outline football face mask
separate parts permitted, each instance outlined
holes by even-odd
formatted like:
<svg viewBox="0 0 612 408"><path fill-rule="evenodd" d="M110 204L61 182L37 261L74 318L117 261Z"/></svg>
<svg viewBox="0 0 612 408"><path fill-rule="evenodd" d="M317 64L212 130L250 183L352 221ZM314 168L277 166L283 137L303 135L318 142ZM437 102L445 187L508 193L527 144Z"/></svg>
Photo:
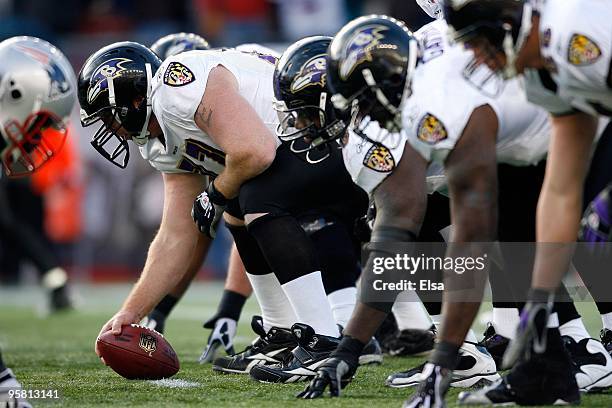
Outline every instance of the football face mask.
<svg viewBox="0 0 612 408"><path fill-rule="evenodd" d="M29 116L24 123L20 123L15 120L8 120L1 128L3 139L0 143L4 144L0 150L7 176L17 177L31 174L56 155L62 148L68 132L67 128L62 120L51 112L41 111Z"/></svg>

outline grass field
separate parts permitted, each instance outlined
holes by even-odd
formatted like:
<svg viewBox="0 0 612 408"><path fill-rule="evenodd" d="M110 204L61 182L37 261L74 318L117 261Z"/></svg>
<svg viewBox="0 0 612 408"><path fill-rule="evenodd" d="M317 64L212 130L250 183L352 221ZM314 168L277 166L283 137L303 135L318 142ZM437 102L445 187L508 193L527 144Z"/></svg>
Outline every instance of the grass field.
<svg viewBox="0 0 612 408"><path fill-rule="evenodd" d="M125 285L101 286L82 286L77 289L81 299L78 311L44 318L37 311L42 300L41 293L35 288L20 290L0 289L0 342L7 364L14 369L26 389L59 389L60 399L53 401L46 400L31 401L36 406L89 407L169 407L191 405L218 407L283 406L318 407L399 407L411 391L385 388L383 382L388 374L420 363L423 359L407 358L385 358L384 365L360 369L357 378L339 399L326 398L314 401L299 401L293 397L304 385L276 385L255 383L246 376L214 374L209 365L200 365L196 362L208 334L201 327L201 322L213 313L221 290L219 284L199 284L191 288L183 302L178 305L167 325L166 335L181 359L181 370L174 378L184 380L183 384L190 387L175 388L153 382L125 380L100 363L93 351L93 345L100 326L120 305L129 288ZM250 300L240 323L237 341L240 348L249 342L253 336L249 327L250 316L258 311L256 305ZM591 333L595 336L599 328L599 318L590 303L579 304ZM612 394L585 395L582 405L589 407L612 407ZM451 390L448 400L453 407L458 390Z"/></svg>

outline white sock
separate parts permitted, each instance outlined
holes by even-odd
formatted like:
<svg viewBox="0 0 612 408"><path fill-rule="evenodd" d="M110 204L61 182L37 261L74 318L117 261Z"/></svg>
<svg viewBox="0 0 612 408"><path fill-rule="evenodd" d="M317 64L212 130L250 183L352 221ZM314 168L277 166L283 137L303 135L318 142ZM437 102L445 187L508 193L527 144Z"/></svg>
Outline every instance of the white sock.
<svg viewBox="0 0 612 408"><path fill-rule="evenodd" d="M564 335L572 337L574 340L579 341L585 338L591 338L590 334L589 334L584 325L582 318L576 318L565 323L559 327L560 332L562 336Z"/></svg>
<svg viewBox="0 0 612 408"><path fill-rule="evenodd" d="M393 313L400 331L402 330L413 329L426 330L430 328L432 324L431 320L420 300L414 291L403 291L397 298L392 308Z"/></svg>
<svg viewBox="0 0 612 408"><path fill-rule="evenodd" d="M442 314L438 314L440 315L431 315L431 319L437 330L439 331L442 324ZM467 334L466 333L465 341L476 343L478 342L477 338L473 330L470 328Z"/></svg>
<svg viewBox="0 0 612 408"><path fill-rule="evenodd" d="M339 330L335 322L323 285L320 271L316 271L286 283L281 286L294 310L298 322L306 324L312 327L317 334L338 337L340 336Z"/></svg>
<svg viewBox="0 0 612 408"><path fill-rule="evenodd" d="M247 273L247 276L251 284L254 293L260 306L264 327L267 332L272 327L290 328L293 324L297 322L297 318L276 276L272 273L264 275L254 275Z"/></svg>
<svg viewBox="0 0 612 408"><path fill-rule="evenodd" d="M327 296L335 321L338 324L345 328L353 312L356 303L357 287L348 287L333 292L328 295Z"/></svg>
<svg viewBox="0 0 612 408"><path fill-rule="evenodd" d="M470 328L467 334L466 335L465 340L466 342L477 343L478 341L474 331Z"/></svg>
<svg viewBox="0 0 612 408"><path fill-rule="evenodd" d="M604 314L601 315L601 316L603 327L604 328L612 330L612 312Z"/></svg>
<svg viewBox="0 0 612 408"><path fill-rule="evenodd" d="M516 328L519 322L519 316L518 309L514 308L493 308L493 319L492 323L496 333L509 339L513 339L515 335Z"/></svg>
<svg viewBox="0 0 612 408"><path fill-rule="evenodd" d="M556 312L549 314L549 318L547 324L547 328L558 328L559 326L559 322L558 315Z"/></svg>

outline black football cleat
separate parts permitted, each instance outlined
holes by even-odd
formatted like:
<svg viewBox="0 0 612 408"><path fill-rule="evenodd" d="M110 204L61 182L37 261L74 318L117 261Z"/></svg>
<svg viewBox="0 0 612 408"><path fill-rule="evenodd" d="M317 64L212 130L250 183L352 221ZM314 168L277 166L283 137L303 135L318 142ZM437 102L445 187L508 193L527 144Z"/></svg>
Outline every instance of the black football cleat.
<svg viewBox="0 0 612 408"><path fill-rule="evenodd" d="M608 353L612 356L612 330L606 329L608 328L603 328L600 332L600 336L601 342L606 349Z"/></svg>
<svg viewBox="0 0 612 408"><path fill-rule="evenodd" d="M372 337L370 341L366 345L363 350L359 358L359 366L377 364L382 364L383 359L383 355L381 347L378 341L375 337Z"/></svg>
<svg viewBox="0 0 612 408"><path fill-rule="evenodd" d="M392 338L387 341L387 346L389 355L394 356L423 356L428 354L433 349L436 336L435 326L430 327L432 328L426 330L414 329L408 329L398 332L395 337Z"/></svg>
<svg viewBox="0 0 612 408"><path fill-rule="evenodd" d="M317 368L327 361L330 355L337 347L340 341L340 338L316 334L310 326L301 323L297 323L292 326L292 331L299 345L293 351L291 356L281 363L269 365L262 365L254 366L250 373L251 378L260 382L281 383L291 383L309 380L316 376L316 372Z"/></svg>
<svg viewBox="0 0 612 408"><path fill-rule="evenodd" d="M487 350L494 360L498 370L501 370L502 364L503 356L508 346L510 339L501 335L496 333L495 329L492 324L489 323L487 328L484 334L484 337L478 344L483 347Z"/></svg>
<svg viewBox="0 0 612 408"><path fill-rule="evenodd" d="M463 392L459 394L458 405L572 405L580 403L580 393L573 372L569 358L564 350L560 352L543 354L535 354L527 361L522 360L515 365L508 375L490 386L471 392Z"/></svg>
<svg viewBox="0 0 612 408"><path fill-rule="evenodd" d="M266 333L261 317L255 315L252 320L251 326L253 331L260 336L249 346L243 351L232 356L227 356L216 358L213 362L213 370L222 373L247 374L256 366L266 364L273 364L278 363L290 357L292 349L296 347L297 343L291 330L283 328L273 327Z"/></svg>
<svg viewBox="0 0 612 408"><path fill-rule="evenodd" d="M488 385L499 379L500 377L496 370L495 364L492 358L484 348L473 343L465 342L459 350L459 360L455 370L453 370L449 385L453 387L464 388ZM421 373L424 369L426 364L423 364L414 368L388 376L384 384L393 388L404 388L417 386L422 381Z"/></svg>
<svg viewBox="0 0 612 408"><path fill-rule="evenodd" d="M388 353L389 349L388 344L393 341L399 332L398 328L397 323L393 314L389 313L383 322L379 327L376 332L374 336L379 342L381 346L383 353Z"/></svg>

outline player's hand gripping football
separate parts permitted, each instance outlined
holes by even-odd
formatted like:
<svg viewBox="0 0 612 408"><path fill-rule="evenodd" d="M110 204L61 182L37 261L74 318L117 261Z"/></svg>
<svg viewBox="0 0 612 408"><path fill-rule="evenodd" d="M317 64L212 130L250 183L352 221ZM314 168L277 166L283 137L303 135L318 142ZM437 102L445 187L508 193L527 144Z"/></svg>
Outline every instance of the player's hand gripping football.
<svg viewBox="0 0 612 408"><path fill-rule="evenodd" d="M140 320L136 313L124 310L120 310L109 320L105 323L99 333L97 338L98 338L107 331L111 331L115 335L121 335L122 327L134 323L138 323ZM101 356L100 351L98 348L97 340L95 346L95 351L99 358ZM102 358L102 362L106 364L103 359Z"/></svg>
<svg viewBox="0 0 612 408"><path fill-rule="evenodd" d="M305 399L312 399L320 397L324 394L326 388L329 386L329 392L331 397L339 397L341 390L347 386L354 376L358 366L358 356L346 353L340 353L331 357L322 365L317 370L317 375L297 397Z"/></svg>
<svg viewBox="0 0 612 408"><path fill-rule="evenodd" d="M227 204L227 199L214 187L214 182L210 182L206 190L197 196L193 205L191 215L197 226L200 231L211 239L215 238L217 226L221 218Z"/></svg>

